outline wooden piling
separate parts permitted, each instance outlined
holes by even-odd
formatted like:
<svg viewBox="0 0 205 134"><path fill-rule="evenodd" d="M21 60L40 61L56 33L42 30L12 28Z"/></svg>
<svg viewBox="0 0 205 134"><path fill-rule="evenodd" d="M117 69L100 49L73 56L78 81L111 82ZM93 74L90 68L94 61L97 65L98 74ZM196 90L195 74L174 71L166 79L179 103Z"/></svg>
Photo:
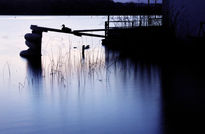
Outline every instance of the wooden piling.
<svg viewBox="0 0 205 134"><path fill-rule="evenodd" d="M82 48L82 59L85 59L85 45L83 45Z"/></svg>

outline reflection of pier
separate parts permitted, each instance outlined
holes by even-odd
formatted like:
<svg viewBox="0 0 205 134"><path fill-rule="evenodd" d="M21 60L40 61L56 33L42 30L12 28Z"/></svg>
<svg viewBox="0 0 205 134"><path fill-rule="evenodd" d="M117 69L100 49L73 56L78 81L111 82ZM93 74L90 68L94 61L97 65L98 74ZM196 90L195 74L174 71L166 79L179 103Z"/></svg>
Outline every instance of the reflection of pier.
<svg viewBox="0 0 205 134"><path fill-rule="evenodd" d="M38 93L39 95L39 93L42 88L42 80L43 82L42 77L43 77L42 74L43 76L42 71L42 62L41 57L33 57L35 58L30 58L26 59L27 63L27 72L28 78L27 76L28 81L31 85L32 89L33 87L34 92Z"/></svg>

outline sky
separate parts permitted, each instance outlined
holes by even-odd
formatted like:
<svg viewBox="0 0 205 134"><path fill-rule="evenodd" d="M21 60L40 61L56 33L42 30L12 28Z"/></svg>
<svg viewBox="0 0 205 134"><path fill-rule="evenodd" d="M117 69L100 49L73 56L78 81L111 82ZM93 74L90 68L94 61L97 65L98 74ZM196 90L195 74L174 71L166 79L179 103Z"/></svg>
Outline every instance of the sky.
<svg viewBox="0 0 205 134"><path fill-rule="evenodd" d="M113 0L116 2L124 2L122 3L129 2L136 2L143 3L147 3L148 0ZM157 1L161 3L162 1L163 0L159 0ZM152 2L154 2L154 0L149 0Z"/></svg>

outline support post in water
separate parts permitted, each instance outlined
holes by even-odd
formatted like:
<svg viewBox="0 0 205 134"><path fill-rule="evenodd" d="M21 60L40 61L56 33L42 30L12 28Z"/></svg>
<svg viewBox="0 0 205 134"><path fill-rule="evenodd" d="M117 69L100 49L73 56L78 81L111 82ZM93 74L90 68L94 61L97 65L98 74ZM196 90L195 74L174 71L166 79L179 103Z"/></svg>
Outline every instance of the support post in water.
<svg viewBox="0 0 205 134"><path fill-rule="evenodd" d="M32 33L28 33L24 36L26 41L25 40L25 44L29 47L27 50L24 50L20 52L20 56L25 57L29 57L33 58L42 56L41 55L41 51L42 37L42 32L44 31L38 30L34 29L36 30L32 30Z"/></svg>
<svg viewBox="0 0 205 134"><path fill-rule="evenodd" d="M82 48L82 59L85 59L85 45L83 45Z"/></svg>
<svg viewBox="0 0 205 134"><path fill-rule="evenodd" d="M82 47L82 59L85 59L85 50L90 48L90 46L88 45L85 46L84 44Z"/></svg>

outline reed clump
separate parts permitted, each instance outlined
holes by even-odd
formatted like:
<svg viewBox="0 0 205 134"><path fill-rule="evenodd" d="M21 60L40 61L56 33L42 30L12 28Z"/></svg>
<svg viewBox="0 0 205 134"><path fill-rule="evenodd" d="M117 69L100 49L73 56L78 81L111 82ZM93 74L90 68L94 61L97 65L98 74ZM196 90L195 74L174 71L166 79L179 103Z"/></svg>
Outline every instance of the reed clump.
<svg viewBox="0 0 205 134"><path fill-rule="evenodd" d="M82 44L87 43L87 39L83 41L79 41L78 44L74 44L69 37L69 39L66 44L62 38L60 42L64 45L55 45L51 44L51 51L47 53L42 57L43 65L43 73L46 80L50 80L51 81L46 81L51 83L52 84L57 83L57 85L63 85L63 87L67 87L70 85L77 84L78 86L79 87L84 86L88 83L92 83L96 81L95 80L101 79L103 78L106 71L105 62L105 51L101 44L91 44L91 48L85 51L85 57L82 57Z"/></svg>

